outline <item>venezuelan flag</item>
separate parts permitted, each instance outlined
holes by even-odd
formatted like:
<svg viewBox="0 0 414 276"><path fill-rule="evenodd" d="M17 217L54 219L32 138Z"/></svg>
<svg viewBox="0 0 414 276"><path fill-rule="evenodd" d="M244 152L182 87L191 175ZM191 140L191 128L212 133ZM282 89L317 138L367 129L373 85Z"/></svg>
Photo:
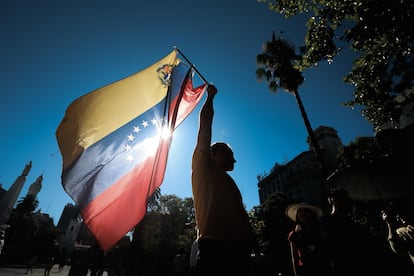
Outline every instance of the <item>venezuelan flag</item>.
<svg viewBox="0 0 414 276"><path fill-rule="evenodd" d="M69 105L61 122L56 131L56 136L63 160L62 183L64 189L80 209L84 222L95 237L104 251L108 250L139 222L145 216L148 199L161 184L163 180L173 132L176 128L191 112L201 99L207 84L193 89L192 78L192 68L177 57L177 50L173 50L170 54L143 70L123 79L95 90L77 99Z"/></svg>

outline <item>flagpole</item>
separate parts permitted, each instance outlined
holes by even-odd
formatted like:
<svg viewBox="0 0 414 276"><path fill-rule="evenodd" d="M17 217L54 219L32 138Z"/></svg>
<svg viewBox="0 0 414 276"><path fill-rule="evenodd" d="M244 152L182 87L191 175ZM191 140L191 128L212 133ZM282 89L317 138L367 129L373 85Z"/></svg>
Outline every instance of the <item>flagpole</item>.
<svg viewBox="0 0 414 276"><path fill-rule="evenodd" d="M174 46L174 47L183 57L192 67L195 71L206 84L210 84L209 83L204 77L198 70L192 62L191 64L191 62L182 52L178 47Z"/></svg>

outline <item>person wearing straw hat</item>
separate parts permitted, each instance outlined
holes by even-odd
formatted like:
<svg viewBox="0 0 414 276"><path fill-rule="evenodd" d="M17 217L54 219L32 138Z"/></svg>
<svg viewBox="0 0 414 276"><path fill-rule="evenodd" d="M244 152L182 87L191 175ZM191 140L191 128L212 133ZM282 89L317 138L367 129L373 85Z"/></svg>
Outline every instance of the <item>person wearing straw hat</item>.
<svg viewBox="0 0 414 276"><path fill-rule="evenodd" d="M322 239L319 221L323 215L322 209L316 206L304 203L296 203L289 205L286 209L286 216L292 220L295 223L294 228L288 235L288 240L290 247L291 262L293 274L296 276L330 275L330 265L327 251Z"/></svg>
<svg viewBox="0 0 414 276"><path fill-rule="evenodd" d="M316 206L304 203L296 203L289 205L286 209L286 213L287 217L291 219L292 221L297 222L298 218L297 219L297 214L299 209L304 208L309 210L314 213L317 219L321 219L323 215L323 213L322 209Z"/></svg>

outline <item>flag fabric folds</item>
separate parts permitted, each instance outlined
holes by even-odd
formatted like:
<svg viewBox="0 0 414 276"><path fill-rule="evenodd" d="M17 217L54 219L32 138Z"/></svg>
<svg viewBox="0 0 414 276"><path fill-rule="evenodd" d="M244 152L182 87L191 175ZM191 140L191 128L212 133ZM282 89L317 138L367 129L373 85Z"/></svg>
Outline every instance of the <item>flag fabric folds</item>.
<svg viewBox="0 0 414 276"><path fill-rule="evenodd" d="M145 216L148 199L163 181L173 132L192 111L199 102L206 88L206 84L193 89L191 66L184 63L177 57L177 52L174 50L159 61L139 72L93 91L79 98L70 104L56 132L56 136L63 160L62 177L62 186L79 208L85 224L97 240L104 251L108 250L137 224Z"/></svg>

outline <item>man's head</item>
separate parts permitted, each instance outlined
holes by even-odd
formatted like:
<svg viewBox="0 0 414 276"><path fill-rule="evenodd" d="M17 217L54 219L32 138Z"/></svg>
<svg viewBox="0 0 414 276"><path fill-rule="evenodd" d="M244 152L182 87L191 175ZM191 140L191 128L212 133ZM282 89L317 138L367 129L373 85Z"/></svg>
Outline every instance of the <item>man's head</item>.
<svg viewBox="0 0 414 276"><path fill-rule="evenodd" d="M216 163L226 171L232 171L234 168L234 164L236 161L234 158L233 152L229 145L225 143L221 142L216 142L211 145L211 154Z"/></svg>

